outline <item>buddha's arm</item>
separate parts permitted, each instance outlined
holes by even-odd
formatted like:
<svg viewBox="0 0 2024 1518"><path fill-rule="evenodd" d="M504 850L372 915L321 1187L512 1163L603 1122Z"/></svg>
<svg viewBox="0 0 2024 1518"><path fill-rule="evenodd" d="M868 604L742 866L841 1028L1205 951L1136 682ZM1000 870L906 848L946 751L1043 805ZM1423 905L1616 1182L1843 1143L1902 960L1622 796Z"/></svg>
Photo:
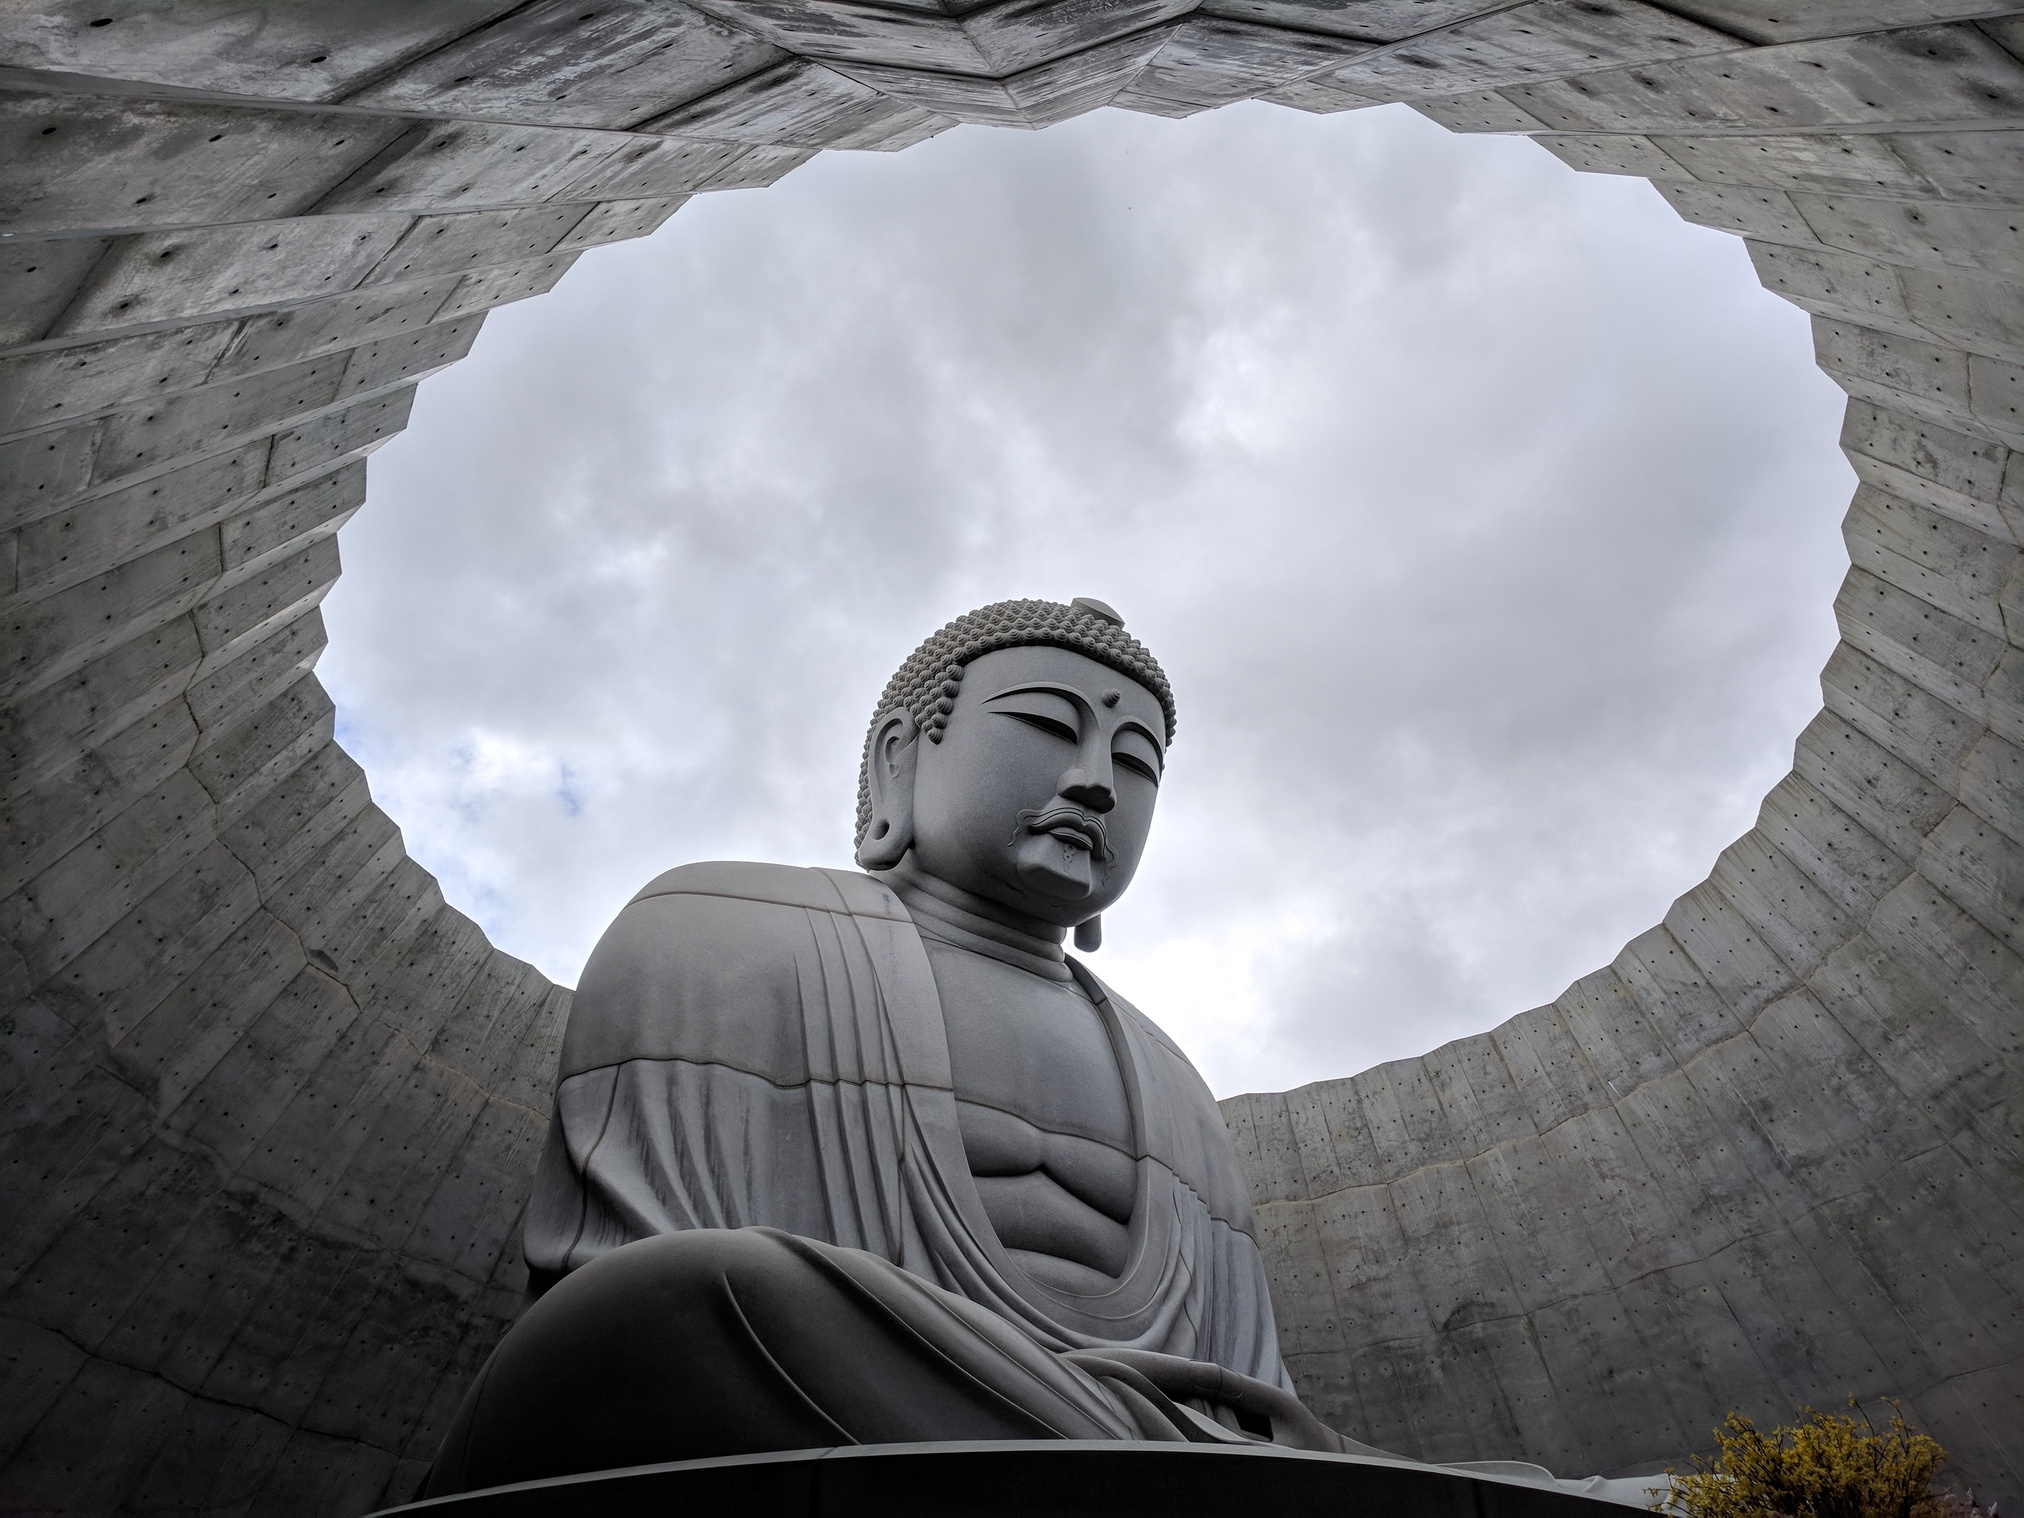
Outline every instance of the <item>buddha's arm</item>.
<svg viewBox="0 0 2024 1518"><path fill-rule="evenodd" d="M806 913L796 907L699 891L674 891L635 899L613 922L590 958L575 997L561 1055L550 1138L543 1151L526 1231L527 1258L535 1267L558 1274L634 1239L693 1228L764 1224L822 1237L825 1217L806 1091L808 1079L797 956L809 941Z"/></svg>

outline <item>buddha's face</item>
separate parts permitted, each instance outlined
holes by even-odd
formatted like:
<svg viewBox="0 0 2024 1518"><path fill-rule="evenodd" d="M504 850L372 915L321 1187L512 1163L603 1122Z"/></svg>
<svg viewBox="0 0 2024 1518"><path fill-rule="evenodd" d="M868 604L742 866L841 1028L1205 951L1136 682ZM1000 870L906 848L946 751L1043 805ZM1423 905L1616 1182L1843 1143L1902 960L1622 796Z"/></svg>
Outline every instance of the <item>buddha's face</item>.
<svg viewBox="0 0 2024 1518"><path fill-rule="evenodd" d="M1016 647L981 655L967 666L940 744L918 739L912 802L914 864L957 887L1058 926L1071 926L1095 916L1122 894L1132 879L1148 835L1164 761L1164 716L1155 695L1131 678L1076 652L1050 647Z"/></svg>

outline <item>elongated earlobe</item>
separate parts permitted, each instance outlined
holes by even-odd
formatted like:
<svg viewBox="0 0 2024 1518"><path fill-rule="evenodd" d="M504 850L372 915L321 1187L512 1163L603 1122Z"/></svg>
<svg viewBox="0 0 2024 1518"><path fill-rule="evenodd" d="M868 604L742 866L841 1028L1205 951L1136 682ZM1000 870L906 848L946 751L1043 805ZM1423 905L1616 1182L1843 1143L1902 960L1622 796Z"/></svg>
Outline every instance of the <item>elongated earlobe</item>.
<svg viewBox="0 0 2024 1518"><path fill-rule="evenodd" d="M1082 952L1089 953L1098 950L1102 943L1102 929L1101 916L1097 915L1076 926L1074 933L1075 947Z"/></svg>
<svg viewBox="0 0 2024 1518"><path fill-rule="evenodd" d="M905 855L913 842L913 793L919 731L913 719L904 710L894 710L880 721L870 740L867 755L867 774L871 804L871 820L856 850L856 863L868 872L893 868Z"/></svg>

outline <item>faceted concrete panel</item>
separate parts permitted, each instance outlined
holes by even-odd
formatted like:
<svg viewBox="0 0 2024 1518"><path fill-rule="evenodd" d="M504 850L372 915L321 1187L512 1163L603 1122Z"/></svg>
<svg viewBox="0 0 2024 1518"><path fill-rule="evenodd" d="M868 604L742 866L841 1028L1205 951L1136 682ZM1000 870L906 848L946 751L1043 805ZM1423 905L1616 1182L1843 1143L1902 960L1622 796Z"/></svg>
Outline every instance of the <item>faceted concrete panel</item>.
<svg viewBox="0 0 2024 1518"><path fill-rule="evenodd" d="M1842 443L1859 476L1824 706L1748 835L1611 965L1494 1031L1345 1080L1225 1104L1254 1195L1289 1362L1316 1411L1361 1439L1429 1457L1527 1457L1573 1471L1675 1462L1722 1417L1893 1395L1946 1442L1985 1498L2024 1499L2024 1287L2016 1244L2024 1192L2024 378L2024 20L1985 0L1866 0L1799 8L1757 0L1206 0L1004 0L968 7L774 0L575 6L446 0L276 10L49 0L0 19L0 416L0 795L6 1238L0 1242L0 1493L26 1509L358 1512L413 1492L457 1399L516 1308L517 1232L568 998L446 905L333 737L314 673L341 526L364 499L364 457L404 425L417 382L468 352L488 308L547 290L583 249L653 231L695 193L770 183L822 148L894 151L963 120L1034 128L1107 103L1177 117L1251 95L1320 114L1400 99L1454 130L1527 133L1576 169L1649 178L1686 218L1744 236L1765 284L1812 312L1819 363L1852 396Z"/></svg>

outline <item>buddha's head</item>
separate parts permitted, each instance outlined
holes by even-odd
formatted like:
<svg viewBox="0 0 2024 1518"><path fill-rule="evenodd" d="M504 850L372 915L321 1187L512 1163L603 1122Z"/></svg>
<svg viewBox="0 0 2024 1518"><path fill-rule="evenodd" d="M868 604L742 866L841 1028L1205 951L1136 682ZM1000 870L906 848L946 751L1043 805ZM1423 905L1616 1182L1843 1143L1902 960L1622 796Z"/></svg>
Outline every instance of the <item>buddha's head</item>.
<svg viewBox="0 0 2024 1518"><path fill-rule="evenodd" d="M1089 924L1129 886L1146 841L1175 719L1171 689L1158 663L1105 604L1080 597L1070 605L1033 600L998 603L958 617L924 642L886 685L868 735L858 804L857 859L868 870L908 868L1057 928Z"/></svg>

